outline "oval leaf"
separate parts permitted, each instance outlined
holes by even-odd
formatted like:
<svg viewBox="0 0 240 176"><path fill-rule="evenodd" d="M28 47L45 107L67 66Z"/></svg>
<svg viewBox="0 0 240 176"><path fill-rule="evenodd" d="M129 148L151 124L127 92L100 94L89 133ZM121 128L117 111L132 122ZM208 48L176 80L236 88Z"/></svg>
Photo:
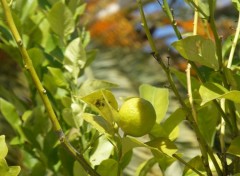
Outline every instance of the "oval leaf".
<svg viewBox="0 0 240 176"><path fill-rule="evenodd" d="M98 90L100 91L96 91L82 98L81 99L85 102L90 105L92 109L98 112L109 124L113 124L116 119L119 116L117 111L118 109L118 104L114 96L110 91L106 90Z"/></svg>
<svg viewBox="0 0 240 176"><path fill-rule="evenodd" d="M156 121L158 122L156 123L160 123L161 121L164 117L167 111L169 102L169 90L165 88L157 88L150 85L144 84L139 87L140 94L140 98L141 97L147 100L152 103L156 112L157 117Z"/></svg>
<svg viewBox="0 0 240 176"><path fill-rule="evenodd" d="M234 91L228 91L227 89L220 85L215 83L207 83L203 85L202 85L199 90L200 95L202 99L202 101L201 105L203 105L213 100L218 99L224 98L232 101L236 103L240 103L240 91L232 90Z"/></svg>
<svg viewBox="0 0 240 176"><path fill-rule="evenodd" d="M213 42L209 39L207 39L201 36L196 35L194 36L190 36L178 41L174 42L172 45L185 59L193 61L206 66L212 68L216 70L219 68L218 61L216 55L215 46Z"/></svg>
<svg viewBox="0 0 240 176"><path fill-rule="evenodd" d="M48 20L50 24L51 28L59 37L64 38L70 34L74 31L74 20L73 15L70 9L61 1L60 1L56 3L55 3L50 11L48 15Z"/></svg>

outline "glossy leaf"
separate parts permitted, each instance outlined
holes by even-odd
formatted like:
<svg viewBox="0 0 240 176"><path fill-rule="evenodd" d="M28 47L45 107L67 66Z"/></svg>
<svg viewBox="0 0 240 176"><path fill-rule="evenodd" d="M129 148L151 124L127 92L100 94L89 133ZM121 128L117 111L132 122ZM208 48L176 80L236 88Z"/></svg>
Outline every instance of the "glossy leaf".
<svg viewBox="0 0 240 176"><path fill-rule="evenodd" d="M197 36L190 36L183 39L175 42L172 44L173 46L185 59L193 61L206 66L215 69L216 71L219 67L216 55L215 46L213 42L209 39L207 39L201 36L195 35Z"/></svg>
<svg viewBox="0 0 240 176"><path fill-rule="evenodd" d="M233 139L227 151L229 153L237 156L240 157L240 146L239 148L240 144L240 137L235 137L237 138Z"/></svg>
<svg viewBox="0 0 240 176"><path fill-rule="evenodd" d="M63 39L74 31L74 20L73 15L70 9L61 1L60 1L56 3L55 3L51 9L48 15L48 19L52 30L61 38Z"/></svg>
<svg viewBox="0 0 240 176"><path fill-rule="evenodd" d="M157 88L150 85L144 84L139 87L140 94L140 98L141 97L147 100L152 103L156 112L157 117L156 122L159 123L161 122L165 115L167 111L169 102L169 90L165 88Z"/></svg>
<svg viewBox="0 0 240 176"><path fill-rule="evenodd" d="M199 90L200 95L202 99L202 101L201 105L203 105L213 100L218 99L224 98L232 101L236 103L240 103L240 91L232 90L234 91L229 91L222 86L218 84L214 83L207 83L203 85L202 85Z"/></svg>
<svg viewBox="0 0 240 176"><path fill-rule="evenodd" d="M106 160L105 160L98 166L97 171L101 176L116 176L120 175L117 173L119 172L118 170L120 169L117 161L112 159L108 159Z"/></svg>

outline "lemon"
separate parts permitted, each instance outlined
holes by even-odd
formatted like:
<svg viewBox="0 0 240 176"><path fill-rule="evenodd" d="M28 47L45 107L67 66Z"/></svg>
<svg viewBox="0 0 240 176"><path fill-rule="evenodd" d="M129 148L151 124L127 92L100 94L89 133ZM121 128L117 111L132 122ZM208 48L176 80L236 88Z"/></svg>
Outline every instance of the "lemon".
<svg viewBox="0 0 240 176"><path fill-rule="evenodd" d="M155 123L156 119L156 114L154 108L150 102L144 99L140 98L131 98L124 102L119 111L120 118L118 124L120 127L125 133L125 134L137 137L139 137L149 133Z"/></svg>

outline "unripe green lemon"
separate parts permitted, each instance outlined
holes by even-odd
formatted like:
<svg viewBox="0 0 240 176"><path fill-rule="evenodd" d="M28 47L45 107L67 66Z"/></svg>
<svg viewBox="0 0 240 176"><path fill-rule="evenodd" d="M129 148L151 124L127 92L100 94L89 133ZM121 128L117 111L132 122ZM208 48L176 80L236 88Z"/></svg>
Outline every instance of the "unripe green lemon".
<svg viewBox="0 0 240 176"><path fill-rule="evenodd" d="M118 124L125 133L125 134L133 136L138 137L142 136L148 133L152 128L155 123L156 119L156 114L154 108L150 102L144 99L140 98L131 98L124 102L119 111L120 117Z"/></svg>

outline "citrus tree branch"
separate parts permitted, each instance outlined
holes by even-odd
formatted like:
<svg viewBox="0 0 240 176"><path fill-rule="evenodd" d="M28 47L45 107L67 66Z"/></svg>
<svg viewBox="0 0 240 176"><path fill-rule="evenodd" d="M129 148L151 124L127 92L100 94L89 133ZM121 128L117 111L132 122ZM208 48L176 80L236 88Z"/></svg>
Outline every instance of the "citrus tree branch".
<svg viewBox="0 0 240 176"><path fill-rule="evenodd" d="M51 104L46 91L42 85L36 72L34 67L33 66L31 58L30 58L26 49L23 44L23 42L17 29L12 16L10 9L6 0L1 0L2 7L6 18L7 23L12 34L18 46L18 48L21 53L24 62L24 66L26 70L28 70L39 94L48 113L53 126L53 128L57 135L59 140L64 148L79 162L90 175L95 176L99 176L99 174L95 172L95 171L88 163L81 154L78 153L67 140L58 121L58 120L54 111Z"/></svg>
<svg viewBox="0 0 240 176"><path fill-rule="evenodd" d="M191 111L183 100L178 91L172 78L170 70L168 68L163 62L157 50L150 32L145 16L141 2L141 0L137 0L139 7L140 13L142 20L143 26L145 30L146 34L152 50L153 52L153 56L158 62L161 66L165 72L166 74L171 87L175 95L178 99L183 108L188 115L189 120L192 125L192 126L196 133L201 151L204 156L203 161L206 171L207 172L209 176L212 175L209 165L208 161L208 157L207 153L209 153L209 155L215 164L216 164L216 160L213 154L213 152L208 145L203 137L191 112ZM178 30L176 24L174 23L174 19L171 13L170 9L166 0L163 0L164 4L165 11L167 11L170 19L174 28L175 25L175 29ZM218 165L215 165L216 169L220 174L222 172L221 171ZM181 39L181 35L176 35ZM192 64L195 66L195 63Z"/></svg>

